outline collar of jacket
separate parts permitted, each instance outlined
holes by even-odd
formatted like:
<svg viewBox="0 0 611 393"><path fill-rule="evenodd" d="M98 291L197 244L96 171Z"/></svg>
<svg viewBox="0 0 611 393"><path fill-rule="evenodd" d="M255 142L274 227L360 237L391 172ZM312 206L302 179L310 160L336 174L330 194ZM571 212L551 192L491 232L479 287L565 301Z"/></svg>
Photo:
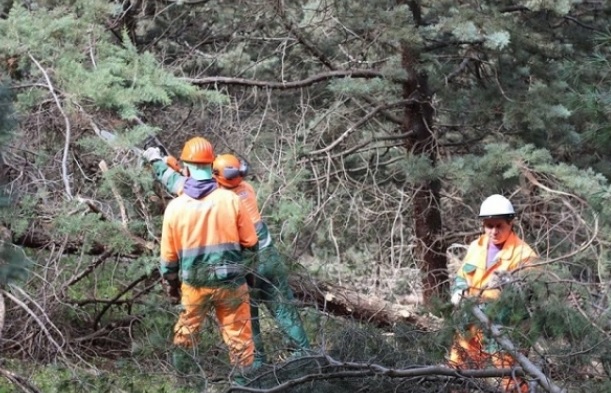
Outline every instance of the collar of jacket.
<svg viewBox="0 0 611 393"><path fill-rule="evenodd" d="M496 260L511 260L516 249L520 244L521 242L517 235L512 231L507 239L503 245L501 250L498 254ZM478 246L483 248L487 252L488 248L489 238L487 235L482 235L478 240ZM487 263L484 257L484 265Z"/></svg>

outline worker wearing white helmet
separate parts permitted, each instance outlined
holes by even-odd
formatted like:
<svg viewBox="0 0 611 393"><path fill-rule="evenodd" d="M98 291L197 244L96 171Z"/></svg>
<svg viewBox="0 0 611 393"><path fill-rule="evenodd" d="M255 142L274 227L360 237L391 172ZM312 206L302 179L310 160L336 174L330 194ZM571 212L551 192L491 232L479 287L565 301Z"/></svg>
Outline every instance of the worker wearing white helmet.
<svg viewBox="0 0 611 393"><path fill-rule="evenodd" d="M482 304L499 299L501 287L499 277L533 261L537 256L530 246L520 239L513 230L513 220L516 214L513 206L508 199L501 195L496 194L489 197L481 204L479 217L482 221L484 234L470 244L469 248L452 286L452 303L457 306L463 298L478 298ZM465 334L458 334L452 347L450 355L450 364L455 367L466 369L493 367L502 368L512 367L516 361L508 354L500 351L495 341L486 336L480 328L470 324ZM507 391L528 391L527 383L519 379L508 377L503 379L503 388Z"/></svg>

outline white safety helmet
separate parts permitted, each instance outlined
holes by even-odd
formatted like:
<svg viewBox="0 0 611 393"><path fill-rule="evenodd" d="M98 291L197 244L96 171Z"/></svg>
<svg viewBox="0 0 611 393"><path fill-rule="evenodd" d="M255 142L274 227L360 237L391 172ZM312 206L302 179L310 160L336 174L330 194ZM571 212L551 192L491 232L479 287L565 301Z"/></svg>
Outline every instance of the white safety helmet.
<svg viewBox="0 0 611 393"><path fill-rule="evenodd" d="M494 194L485 199L480 208L479 218L483 219L490 218L502 218L513 219L515 216L515 211L512 204L508 199L503 196L498 194Z"/></svg>

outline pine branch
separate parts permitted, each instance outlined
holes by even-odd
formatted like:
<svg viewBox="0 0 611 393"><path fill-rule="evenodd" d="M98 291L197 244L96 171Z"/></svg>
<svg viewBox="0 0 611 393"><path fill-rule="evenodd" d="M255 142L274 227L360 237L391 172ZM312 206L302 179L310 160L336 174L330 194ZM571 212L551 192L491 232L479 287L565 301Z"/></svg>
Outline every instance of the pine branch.
<svg viewBox="0 0 611 393"><path fill-rule="evenodd" d="M278 0L276 9L278 14L283 22L284 25L289 31L297 40L301 44L311 53L322 63L331 70L337 70L337 66L333 64L332 60L330 59L311 42L307 38L295 24L286 14L285 8L283 0Z"/></svg>
<svg viewBox="0 0 611 393"><path fill-rule="evenodd" d="M483 325L489 329L493 337L503 349L507 351L523 368L524 372L537 380L538 384L550 393L566 393L566 390L558 386L552 381L536 366L526 357L519 352L514 345L503 333L500 325L493 324L479 307L480 306L473 306L470 311Z"/></svg>
<svg viewBox="0 0 611 393"><path fill-rule="evenodd" d="M220 76L216 77L199 78L181 78L181 80L199 86L209 85L213 84L218 85L233 85L283 90L303 88L332 79L349 77L354 78L362 78L367 79L383 77L381 72L374 70L338 70L314 75L302 80L287 82L264 81L242 78L224 77Z"/></svg>
<svg viewBox="0 0 611 393"><path fill-rule="evenodd" d="M288 16L285 11L284 0L279 0L276 8L278 13L282 19L285 26L292 35L296 38L299 43L305 47L307 51L311 53L315 57L331 71L337 71L339 67L327 56L321 51L303 34L299 28ZM382 115L395 124L402 124L402 119L387 111L381 111ZM364 100L371 105L376 105L376 101L368 97L364 97Z"/></svg>

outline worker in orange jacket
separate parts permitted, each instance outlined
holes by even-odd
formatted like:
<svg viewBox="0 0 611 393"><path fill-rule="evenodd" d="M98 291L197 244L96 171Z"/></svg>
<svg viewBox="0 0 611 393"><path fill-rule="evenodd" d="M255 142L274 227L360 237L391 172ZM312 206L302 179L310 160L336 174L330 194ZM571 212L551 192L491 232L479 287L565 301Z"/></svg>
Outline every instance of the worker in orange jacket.
<svg viewBox="0 0 611 393"><path fill-rule="evenodd" d="M297 308L294 304L294 296L288 282L288 270L282 258L274 244L266 224L261 217L254 188L244 180L248 170L247 164L230 153L217 156L213 164L213 174L220 186L232 191L239 196L256 227L259 240L259 246L257 270L256 278L253 283L252 293L253 303L251 309L253 320L253 338L255 342L255 363L261 364L266 361L264 346L261 337L260 323L258 317L258 304L264 304L282 331L298 349L298 354L308 350L310 345Z"/></svg>
<svg viewBox="0 0 611 393"><path fill-rule="evenodd" d="M250 367L254 360L254 346L252 335L249 292L245 281L245 251L256 252L258 248L258 241L254 224L242 205L238 196L232 192L218 187L212 175L214 152L211 144L204 138L196 137L186 142L181 157L188 177L184 181L181 195L170 202L164 213L161 243L161 260L160 269L168 294L175 299L179 297L183 308L174 329L174 345L188 349L194 347L205 316L211 308L215 309L223 340L229 348L231 365L242 369ZM175 357L175 365L181 361Z"/></svg>
<svg viewBox="0 0 611 393"><path fill-rule="evenodd" d="M501 289L499 277L531 263L538 255L514 233L512 224L515 217L515 211L510 201L501 195L496 194L487 198L481 205L479 217L483 222L484 234L471 243L453 284L451 301L456 307L465 298L477 298L480 303L484 305L499 298ZM469 325L463 335L458 333L450 353L450 366L466 369L476 369L491 366L498 368L506 368L515 366L514 358L501 350L496 342L477 326ZM504 390L510 392L528 392L528 384L519 378L505 377L501 382Z"/></svg>
<svg viewBox="0 0 611 393"><path fill-rule="evenodd" d="M263 342L261 338L260 322L258 316L258 304L264 304L283 332L298 349L298 354L308 350L310 345L296 306L293 304L294 296L288 282L288 273L286 265L275 247L267 226L261 217L258 207L255 191L251 185L244 180L248 169L245 163L232 154L223 154L216 158L213 165L213 174L220 186L230 190L239 196L247 213L255 224L259 241L258 261L255 278L251 284L253 302L251 309L253 336L255 343L255 368L266 362L266 357ZM152 165L158 179L173 194L180 195L184 186L185 178L177 170L175 160L171 157L162 157L160 149L153 147L145 151L144 156Z"/></svg>

